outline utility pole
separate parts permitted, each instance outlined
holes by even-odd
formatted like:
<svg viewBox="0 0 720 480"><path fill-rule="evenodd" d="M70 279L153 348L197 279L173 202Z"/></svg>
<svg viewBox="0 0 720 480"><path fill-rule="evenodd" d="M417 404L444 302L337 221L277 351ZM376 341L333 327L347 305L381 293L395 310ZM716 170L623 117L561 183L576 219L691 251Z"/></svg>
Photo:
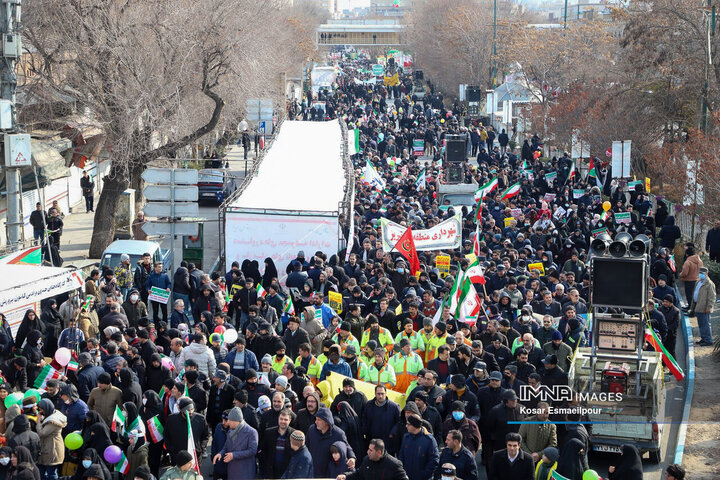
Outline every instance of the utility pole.
<svg viewBox="0 0 720 480"><path fill-rule="evenodd" d="M705 68L705 75L704 92L702 100L701 125L701 130L707 135L708 119L709 85L709 78L712 67L712 47L711 38L715 35L716 23L716 7L712 4L712 0L707 0L707 6L702 10L708 14L707 33L707 62Z"/></svg>
<svg viewBox="0 0 720 480"><path fill-rule="evenodd" d="M0 98L5 107L9 105L10 109L9 122L5 118L0 123L0 130L5 134L17 133L16 118L17 118L15 105L16 97L17 78L15 72L16 64L21 54L21 39L19 31L21 12L21 0L2 0L0 12L0 31L2 35L2 58L0 58ZM7 245L19 244L22 240L24 222L21 213L21 184L19 166L17 162L13 164L6 151L5 156L5 170L7 189ZM5 150L11 148L3 141ZM30 158L24 159L29 162Z"/></svg>
<svg viewBox="0 0 720 480"><path fill-rule="evenodd" d="M564 29L568 28L567 27L568 6L568 0L565 0L564 15Z"/></svg>
<svg viewBox="0 0 720 480"><path fill-rule="evenodd" d="M492 78L493 83L492 88L495 88L496 84L497 72L497 0L494 0L494 8L493 31L493 59L494 63L493 68L493 80Z"/></svg>

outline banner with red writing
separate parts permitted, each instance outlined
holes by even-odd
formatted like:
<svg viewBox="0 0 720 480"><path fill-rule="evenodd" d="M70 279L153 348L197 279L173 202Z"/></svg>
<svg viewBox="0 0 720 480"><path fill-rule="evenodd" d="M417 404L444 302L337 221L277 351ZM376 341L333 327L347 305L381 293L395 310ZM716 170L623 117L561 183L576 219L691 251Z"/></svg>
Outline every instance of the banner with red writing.
<svg viewBox="0 0 720 480"><path fill-rule="evenodd" d="M423 230L413 230L412 235L415 245L416 251L425 251L451 249L460 248L462 241L462 218L460 212L451 218L429 229ZM408 228L381 217L381 223L383 247L383 251L390 252Z"/></svg>

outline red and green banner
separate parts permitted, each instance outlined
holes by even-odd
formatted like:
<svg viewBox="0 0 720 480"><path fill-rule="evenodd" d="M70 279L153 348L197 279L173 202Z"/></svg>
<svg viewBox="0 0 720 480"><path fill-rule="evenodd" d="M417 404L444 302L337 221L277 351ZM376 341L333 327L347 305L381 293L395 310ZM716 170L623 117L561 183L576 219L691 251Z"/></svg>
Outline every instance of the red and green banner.
<svg viewBox="0 0 720 480"><path fill-rule="evenodd" d="M11 264L34 265L40 265L42 262L42 252L40 246L33 247L9 254L0 258L0 264Z"/></svg>
<svg viewBox="0 0 720 480"><path fill-rule="evenodd" d="M645 340L657 351L662 353L662 358L664 363L676 379L678 382L686 378L684 372L670 353L666 349L658 338L656 332L651 328L647 328L645 334Z"/></svg>

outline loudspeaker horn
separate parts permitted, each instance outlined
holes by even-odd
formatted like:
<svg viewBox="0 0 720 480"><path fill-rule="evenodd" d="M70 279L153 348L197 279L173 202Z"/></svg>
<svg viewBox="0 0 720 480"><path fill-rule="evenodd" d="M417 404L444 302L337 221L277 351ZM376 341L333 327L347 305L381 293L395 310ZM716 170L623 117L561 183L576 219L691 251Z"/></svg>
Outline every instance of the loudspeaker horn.
<svg viewBox="0 0 720 480"><path fill-rule="evenodd" d="M614 241L610 245L608 250L611 256L618 258L625 256L628 250L628 246L632 239L632 235L626 232L619 232L615 237Z"/></svg>
<svg viewBox="0 0 720 480"><path fill-rule="evenodd" d="M650 251L650 247L651 241L647 235L643 234L638 234L630 243L628 247L628 252L630 256L635 257L641 257Z"/></svg>
<svg viewBox="0 0 720 480"><path fill-rule="evenodd" d="M605 254L612 240L610 236L606 233L603 233L591 241L590 248L591 253L595 255L601 256Z"/></svg>

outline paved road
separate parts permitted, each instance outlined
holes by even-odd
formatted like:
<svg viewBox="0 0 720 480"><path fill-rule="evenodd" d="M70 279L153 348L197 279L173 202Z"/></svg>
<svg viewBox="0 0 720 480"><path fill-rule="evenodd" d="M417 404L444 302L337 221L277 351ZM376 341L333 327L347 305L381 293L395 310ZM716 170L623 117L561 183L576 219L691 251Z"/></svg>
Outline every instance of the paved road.
<svg viewBox="0 0 720 480"><path fill-rule="evenodd" d="M656 464L650 461L646 454L643 462L644 480L656 480L662 478L662 473L668 464L673 463L677 442L679 423L682 419L685 396L684 382L678 382L671 376L665 376L666 393L665 414L664 422L669 422L663 425L663 451L664 455L662 463ZM614 465L619 461L620 455L608 453L591 452L589 459L590 467L596 470L601 477L607 476L609 466ZM676 347L677 361L683 369L687 372L686 351L684 341L680 332Z"/></svg>

